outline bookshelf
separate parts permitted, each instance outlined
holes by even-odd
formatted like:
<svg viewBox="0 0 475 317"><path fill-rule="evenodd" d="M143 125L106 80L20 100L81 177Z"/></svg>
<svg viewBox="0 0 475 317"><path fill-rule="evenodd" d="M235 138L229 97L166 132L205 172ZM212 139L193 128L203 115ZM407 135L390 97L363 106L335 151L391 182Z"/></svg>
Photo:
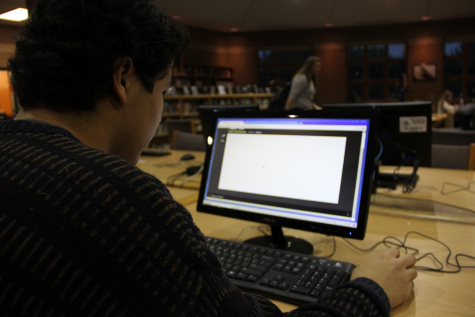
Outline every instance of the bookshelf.
<svg viewBox="0 0 475 317"><path fill-rule="evenodd" d="M235 93L226 95L212 94L184 95L166 95L164 98L164 110L162 116L162 121L157 130L156 134L152 140L151 145L161 147L169 142L167 119L177 119L198 118L199 115L198 110L198 105L228 105L251 104L259 104L261 109L266 109L270 98L274 97L273 93Z"/></svg>
<svg viewBox="0 0 475 317"><path fill-rule="evenodd" d="M210 87L223 86L229 88L234 88L233 75L233 70L229 67L183 64L174 68L173 75L173 84L178 94L192 93L189 91L190 87L196 87L195 93L204 94L210 93L212 88Z"/></svg>

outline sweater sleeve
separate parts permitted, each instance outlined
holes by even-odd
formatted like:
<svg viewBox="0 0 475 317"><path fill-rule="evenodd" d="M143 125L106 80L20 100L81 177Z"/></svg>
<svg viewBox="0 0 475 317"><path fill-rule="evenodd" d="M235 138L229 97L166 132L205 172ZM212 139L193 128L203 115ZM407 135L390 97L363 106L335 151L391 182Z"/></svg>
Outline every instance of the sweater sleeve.
<svg viewBox="0 0 475 317"><path fill-rule="evenodd" d="M307 79L305 75L297 75L293 77L289 94L291 97L295 98L301 94L308 86L309 85Z"/></svg>

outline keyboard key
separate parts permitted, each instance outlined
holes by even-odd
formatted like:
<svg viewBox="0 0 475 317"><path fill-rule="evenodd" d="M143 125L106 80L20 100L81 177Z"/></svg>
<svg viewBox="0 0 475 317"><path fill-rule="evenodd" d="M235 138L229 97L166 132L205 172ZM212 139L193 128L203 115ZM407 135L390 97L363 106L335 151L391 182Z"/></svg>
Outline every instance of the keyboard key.
<svg viewBox="0 0 475 317"><path fill-rule="evenodd" d="M245 274L241 272L237 274L236 277L236 278L241 280L245 280L247 276L247 274Z"/></svg>
<svg viewBox="0 0 475 317"><path fill-rule="evenodd" d="M276 264L273 268L273 270L280 271L283 269L283 265L281 264Z"/></svg>
<svg viewBox="0 0 475 317"><path fill-rule="evenodd" d="M234 278L237 274L237 272L232 270L231 270L227 272L226 275L226 276L230 278Z"/></svg>
<svg viewBox="0 0 475 317"><path fill-rule="evenodd" d="M327 286L323 292L322 291L321 297L328 296L326 295L330 294L333 289L334 288L328 287Z"/></svg>
<svg viewBox="0 0 475 317"><path fill-rule="evenodd" d="M274 276L274 280L276 280L280 282L282 282L286 279L284 278L286 277L279 275L275 277Z"/></svg>
<svg viewBox="0 0 475 317"><path fill-rule="evenodd" d="M254 270L249 268L241 268L241 272L248 274L250 274L255 275L259 277L262 276L263 272L261 271Z"/></svg>
<svg viewBox="0 0 475 317"><path fill-rule="evenodd" d="M321 291L317 290L314 290L310 292L309 296L316 298L318 298L320 295Z"/></svg>
<svg viewBox="0 0 475 317"><path fill-rule="evenodd" d="M270 280L266 278L266 279L261 280L259 283L261 285L267 286L271 281Z"/></svg>
<svg viewBox="0 0 475 317"><path fill-rule="evenodd" d="M278 288L276 287L280 284L279 281L274 280L272 281L267 285L274 288Z"/></svg>
<svg viewBox="0 0 475 317"><path fill-rule="evenodd" d="M248 275L246 280L250 282L252 282L256 283L258 281L258 277L254 275Z"/></svg>
<svg viewBox="0 0 475 317"><path fill-rule="evenodd" d="M286 266L281 270L286 273L290 273L290 272L292 269L292 267L288 265Z"/></svg>
<svg viewBox="0 0 475 317"><path fill-rule="evenodd" d="M334 287L340 284L340 282L342 278L342 277L338 275L334 275L330 281L328 285L330 287Z"/></svg>
<svg viewBox="0 0 475 317"><path fill-rule="evenodd" d="M271 262L272 263L274 262L274 258L267 256L262 256L261 259L263 261Z"/></svg>
<svg viewBox="0 0 475 317"><path fill-rule="evenodd" d="M261 271L265 271L268 269L266 268L268 267L259 265L251 264L249 267L249 269Z"/></svg>
<svg viewBox="0 0 475 317"><path fill-rule="evenodd" d="M297 286L293 286L290 290L291 292L303 295L307 295L310 291L310 289L305 287Z"/></svg>
<svg viewBox="0 0 475 317"><path fill-rule="evenodd" d="M285 291L286 290L287 290L289 286L286 282L283 282L279 284L277 288Z"/></svg>

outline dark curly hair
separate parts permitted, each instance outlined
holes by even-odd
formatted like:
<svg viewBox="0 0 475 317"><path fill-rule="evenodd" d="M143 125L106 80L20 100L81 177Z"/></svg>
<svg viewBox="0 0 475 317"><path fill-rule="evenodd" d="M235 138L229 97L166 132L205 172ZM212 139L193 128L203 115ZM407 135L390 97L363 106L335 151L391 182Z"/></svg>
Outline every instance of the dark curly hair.
<svg viewBox="0 0 475 317"><path fill-rule="evenodd" d="M17 36L15 55L9 59L8 68L11 72L11 82L22 106L26 111L37 108L45 108L60 112L75 111L94 111L97 101L108 96L112 91L112 75L122 57L130 57L133 61L136 72L145 88L151 92L156 80L164 77L171 66L179 63L182 54L189 44L189 36L185 27L179 24L171 17L163 12L150 0L38 0L29 21L21 28Z"/></svg>

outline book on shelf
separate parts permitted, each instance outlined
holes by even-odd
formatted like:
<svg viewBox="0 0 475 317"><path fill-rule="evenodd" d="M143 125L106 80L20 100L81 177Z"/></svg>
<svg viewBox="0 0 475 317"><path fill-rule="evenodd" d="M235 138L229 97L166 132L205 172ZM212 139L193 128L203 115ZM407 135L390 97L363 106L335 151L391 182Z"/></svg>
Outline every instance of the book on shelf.
<svg viewBox="0 0 475 317"><path fill-rule="evenodd" d="M217 86L218 90L218 94L220 95L224 95L228 94L226 92L226 87L223 85L219 85Z"/></svg>
<svg viewBox="0 0 475 317"><path fill-rule="evenodd" d="M199 94L198 87L196 86L191 86L190 89L191 89L191 93L194 95L198 95Z"/></svg>

